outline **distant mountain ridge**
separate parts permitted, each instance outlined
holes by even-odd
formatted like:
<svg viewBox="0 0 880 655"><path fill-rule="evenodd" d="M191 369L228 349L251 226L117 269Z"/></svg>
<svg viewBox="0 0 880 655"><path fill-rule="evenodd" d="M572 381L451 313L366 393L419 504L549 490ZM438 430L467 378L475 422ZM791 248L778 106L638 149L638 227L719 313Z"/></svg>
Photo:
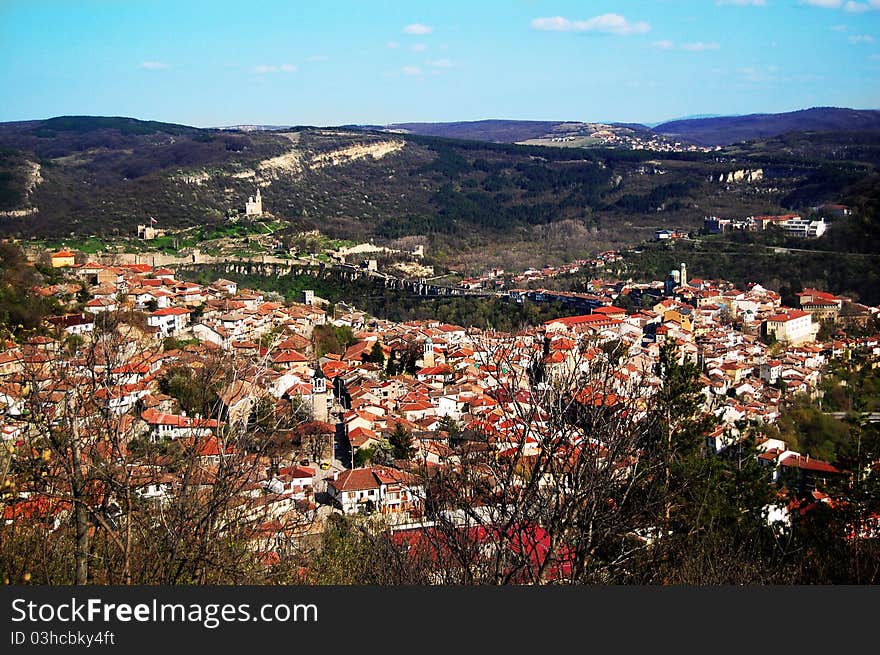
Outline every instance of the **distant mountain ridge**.
<svg viewBox="0 0 880 655"><path fill-rule="evenodd" d="M816 107L808 109L775 114L757 114L674 120L655 126L654 131L669 137L706 146L723 145L777 136L791 132L822 131L880 130L880 110L860 110L830 107Z"/></svg>
<svg viewBox="0 0 880 655"><path fill-rule="evenodd" d="M448 122L434 123L422 123L416 122L385 125L385 129L436 137L511 143L540 137L549 132L564 121L542 121L490 119L486 120Z"/></svg>
<svg viewBox="0 0 880 655"><path fill-rule="evenodd" d="M651 132L646 126L636 123L624 123L565 121L513 120L505 119L487 119L485 120L429 123L423 122L397 123L384 126L362 126L387 131L394 131L429 136L467 140L484 141L499 143L519 143L533 140L564 136L569 134L582 132L590 126L594 126L598 129L607 128L614 130L620 129L632 132Z"/></svg>
<svg viewBox="0 0 880 655"><path fill-rule="evenodd" d="M453 139L366 126L286 129L206 129L123 117L65 116L45 120L0 123L0 235L36 237L135 235L137 226L154 217L163 228L222 225L239 216L248 197L259 187L265 208L290 237L317 229L332 238L426 244L443 259L480 267L491 250L502 264L544 265L547 261L568 261L595 247L600 249L639 242L659 228L697 229L706 215L748 216L759 213L799 211L828 202L852 204L847 189L862 181L866 186L880 168L880 130L794 132L711 153L698 149L670 149L661 136L639 125L537 121L487 121L453 124ZM747 185L718 183L737 172L761 170L764 177ZM549 126L551 131L522 145L478 139L521 139Z"/></svg>
<svg viewBox="0 0 880 655"><path fill-rule="evenodd" d="M634 133L643 137L659 137L704 146L722 146L745 141L770 138L793 132L880 130L880 110L827 107L816 107L792 112L740 115L695 115L649 125L637 123L598 121L587 122L491 119L471 121L437 122L411 122L382 125L350 125L345 127L357 129L396 132L427 136L499 143L530 143L574 134L583 135L589 126L621 133Z"/></svg>

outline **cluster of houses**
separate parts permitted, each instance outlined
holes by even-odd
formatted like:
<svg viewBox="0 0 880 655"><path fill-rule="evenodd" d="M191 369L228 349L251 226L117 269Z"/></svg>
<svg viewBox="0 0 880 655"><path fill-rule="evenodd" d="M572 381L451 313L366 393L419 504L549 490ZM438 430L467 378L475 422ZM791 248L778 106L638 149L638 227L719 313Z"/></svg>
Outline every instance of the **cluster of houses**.
<svg viewBox="0 0 880 655"><path fill-rule="evenodd" d="M462 465L460 449L453 448L450 425L462 436L481 434L483 447L499 456L512 453L533 454L540 446L519 410L538 402L527 373L539 360L546 384L573 379L609 357L609 343L620 356L613 381L615 395L622 400L651 393L658 383L653 371L664 343L675 342L681 355L699 364L706 409L719 417L719 426L706 442L717 454L739 441L743 422L771 424L780 416L780 405L793 394L816 394L825 364L859 347L880 358L880 336L815 342L820 321L832 321L843 327L876 319L879 311L812 288L799 293L800 307L783 308L779 294L755 284L744 290L726 282L688 278L684 265L674 281L637 284L591 280L592 293L559 295L584 311L510 334L425 320L399 323L376 319L354 310L331 317L320 305L268 301L263 294L221 279L205 285L178 280L173 270L141 264L114 266L62 263L70 281L34 290L65 305L85 304L85 309L48 318L49 336L35 337L23 344L7 343L0 355L0 436L15 448L30 428L25 403L35 384L55 404L66 396L53 370L75 375L86 367L76 349L63 346L67 334L87 341L99 315L125 309L146 319L132 328L137 336L116 351L104 370L111 383L95 392L94 403L117 418L121 430L154 443L189 443L204 467L205 485L225 458L240 456L221 436L230 425L247 425L255 406L265 399L277 407L287 403L306 408L310 415L280 465L267 463L252 467L242 493L242 517L260 517L253 547L264 550L306 525L320 532L317 491L323 491L337 512L376 513L403 527L424 520L425 472ZM217 416L187 416L177 399L162 392L161 381L177 367L197 370L219 352L235 364L235 380L219 391ZM832 465L791 450L778 439L760 444L761 460L775 477L788 468L808 474L831 474ZM160 503L180 486L179 475L154 462L130 464L141 496ZM314 329L327 324L350 327L355 341L342 352L319 352L313 338ZM368 466L355 466L361 455L383 449L401 431L411 439L410 459L371 459ZM305 435L320 440L317 458L305 455ZM605 265L615 252L576 265ZM626 311L615 302L626 296L639 300ZM15 502L4 509L5 520L16 520ZM57 505L49 505L52 520L58 519ZM33 504L38 493L18 499Z"/></svg>
<svg viewBox="0 0 880 655"><path fill-rule="evenodd" d="M797 214L785 214L783 215L770 215L750 216L742 219L734 218L721 218L714 216L704 218L704 231L709 234L717 234L732 231L764 231L771 225L778 227L789 236L801 238L817 238L823 235L829 226L823 218L804 218Z"/></svg>

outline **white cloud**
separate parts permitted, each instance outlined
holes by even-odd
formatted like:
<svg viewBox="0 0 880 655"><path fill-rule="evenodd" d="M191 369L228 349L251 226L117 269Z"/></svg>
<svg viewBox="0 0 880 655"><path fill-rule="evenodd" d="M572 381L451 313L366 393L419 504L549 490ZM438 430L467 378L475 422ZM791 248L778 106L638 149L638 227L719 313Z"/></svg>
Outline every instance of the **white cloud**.
<svg viewBox="0 0 880 655"><path fill-rule="evenodd" d="M880 61L880 54L873 54L869 56L868 59L874 61Z"/></svg>
<svg viewBox="0 0 880 655"><path fill-rule="evenodd" d="M401 69L402 73L407 76L419 76L423 73L420 67L414 66L406 66Z"/></svg>
<svg viewBox="0 0 880 655"><path fill-rule="evenodd" d="M727 5L742 6L755 6L762 7L766 6L766 0L716 0L716 5L721 6Z"/></svg>
<svg viewBox="0 0 880 655"><path fill-rule="evenodd" d="M270 65L262 64L254 67L253 72L259 74L289 73L297 72L297 66L290 64Z"/></svg>
<svg viewBox="0 0 880 655"><path fill-rule="evenodd" d="M839 8L843 5L843 0L800 0L800 3L803 4L824 8Z"/></svg>
<svg viewBox="0 0 880 655"><path fill-rule="evenodd" d="M874 43L875 41L874 37L867 35L856 35L849 37L849 42L853 44L870 43Z"/></svg>
<svg viewBox="0 0 880 655"><path fill-rule="evenodd" d="M852 0L847 0L845 3L844 0L799 0L799 4L828 9L844 9L847 13L860 14L868 11L880 9L880 0L864 0L860 1Z"/></svg>
<svg viewBox="0 0 880 655"><path fill-rule="evenodd" d="M427 50L427 46L424 44L418 43L420 44L415 44L410 47L411 51L416 52L423 52Z"/></svg>
<svg viewBox="0 0 880 655"><path fill-rule="evenodd" d="M834 25L829 27L829 30L833 32L843 32L847 30L847 27L844 25Z"/></svg>
<svg viewBox="0 0 880 655"><path fill-rule="evenodd" d="M393 41L389 41L386 45L387 48L391 49L395 49L399 48L399 44L397 42Z"/></svg>
<svg viewBox="0 0 880 655"><path fill-rule="evenodd" d="M429 63L427 64L433 68L450 68L453 66L453 62L449 59L438 59L427 62Z"/></svg>
<svg viewBox="0 0 880 655"><path fill-rule="evenodd" d="M307 57L306 61L313 62L324 62L329 60L329 57L325 55L314 55Z"/></svg>
<svg viewBox="0 0 880 655"><path fill-rule="evenodd" d="M721 46L716 42L698 42L684 43L676 45L672 40L659 40L652 43L653 48L661 50L681 50L691 52L699 52L711 50L719 50Z"/></svg>
<svg viewBox="0 0 880 655"><path fill-rule="evenodd" d="M403 32L407 34L414 35L424 35L432 33L433 29L429 26L419 23L414 23L404 27Z"/></svg>
<svg viewBox="0 0 880 655"><path fill-rule="evenodd" d="M145 70L164 70L170 67L166 64L161 62L155 61L145 61L140 64L138 68Z"/></svg>
<svg viewBox="0 0 880 655"><path fill-rule="evenodd" d="M700 52L710 50L716 50L720 49L720 44L716 42L694 42L692 43L685 43L680 46L682 50L693 52Z"/></svg>
<svg viewBox="0 0 880 655"><path fill-rule="evenodd" d="M585 20L570 20L561 16L533 19L531 23L533 29L544 31L581 32L597 32L618 35L643 34L651 30L650 25L645 21L631 22L619 14L608 13Z"/></svg>

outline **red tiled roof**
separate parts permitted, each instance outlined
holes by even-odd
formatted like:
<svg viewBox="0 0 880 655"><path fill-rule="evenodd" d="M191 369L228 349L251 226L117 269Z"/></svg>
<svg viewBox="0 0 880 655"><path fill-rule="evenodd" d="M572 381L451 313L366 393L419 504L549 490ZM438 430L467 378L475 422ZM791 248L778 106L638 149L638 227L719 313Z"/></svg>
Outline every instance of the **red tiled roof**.
<svg viewBox="0 0 880 655"><path fill-rule="evenodd" d="M839 469L827 462L806 456L793 454L781 461L782 466L795 467L804 470L835 474L842 473Z"/></svg>
<svg viewBox="0 0 880 655"><path fill-rule="evenodd" d="M373 473L371 469L353 469L342 472L335 480L329 480L328 484L339 491L353 491L373 489L377 489L381 486Z"/></svg>
<svg viewBox="0 0 880 655"><path fill-rule="evenodd" d="M150 316L159 316L180 315L192 313L192 310L179 307L167 307L169 308L160 309L151 313Z"/></svg>
<svg viewBox="0 0 880 655"><path fill-rule="evenodd" d="M291 351L280 352L274 356L272 361L275 363L297 363L308 362L307 358L299 352L291 350Z"/></svg>
<svg viewBox="0 0 880 655"><path fill-rule="evenodd" d="M218 421L214 419L208 419L189 417L178 415L162 413L154 409L148 409L141 413L141 418L151 425L169 425L179 427L195 427L214 428L218 426Z"/></svg>
<svg viewBox="0 0 880 655"><path fill-rule="evenodd" d="M772 316L766 320L772 322L785 322L806 316L809 316L810 313L799 310L790 310L790 311Z"/></svg>

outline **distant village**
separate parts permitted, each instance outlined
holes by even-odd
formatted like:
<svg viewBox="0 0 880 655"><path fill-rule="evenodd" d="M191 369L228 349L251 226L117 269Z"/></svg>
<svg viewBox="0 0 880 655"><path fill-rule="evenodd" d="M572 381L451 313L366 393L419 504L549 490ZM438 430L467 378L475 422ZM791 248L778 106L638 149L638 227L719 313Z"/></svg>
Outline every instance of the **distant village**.
<svg viewBox="0 0 880 655"><path fill-rule="evenodd" d="M880 362L880 335L848 337L874 324L880 310L817 289L802 289L797 307L782 307L780 295L757 284L744 288L691 275L684 263L664 279L642 284L597 278L589 281L590 293L575 294L517 287L503 292L515 303L551 298L584 311L511 334L426 320L394 323L354 310L328 312L328 304L307 291L299 303L283 303L223 278L203 285L178 279L175 269L144 264L108 265L86 261L76 252L63 250L51 253L51 265L65 281L33 290L64 308L84 302L84 311L62 311L47 319L47 334L21 343L7 341L0 355L0 430L8 451L17 452L33 424L25 405L35 385L50 405L64 398L66 380L57 379L59 370L74 379L92 374L83 353L105 316L140 316L143 321L129 321L127 343L110 357L92 405L78 411L109 413L125 425L126 440L194 443L207 481L229 454L222 437L225 425L247 416L262 402L294 404L308 414L286 443L283 461L261 465L241 493L243 506L267 511L253 537L253 549L263 552L303 535L290 529L308 517L309 534L319 533L330 514L376 514L403 531L421 526L425 511L424 471L459 466L461 454L450 447L448 428L453 423L463 434L480 433L497 453L529 453L537 444L517 417L516 407L535 400L523 372L539 360L549 382L576 380L608 356L610 343L620 355L613 387L618 400L649 396L659 383L653 371L663 345L673 343L680 357L698 364L705 408L720 420L705 447L720 454L741 440L743 424L773 425L787 399L799 394L816 396L827 365L859 351ZM198 370L219 353L235 368L236 380L218 391L214 416L187 416L178 399L163 391L161 382L173 368ZM758 448L770 484L786 469L809 481L842 473L834 465L793 450L780 439L763 439ZM4 506L4 520L60 521L71 508L53 501L51 478L46 486L35 489L22 481L19 494ZM141 498L161 505L181 486L180 472L127 458ZM598 269L621 258L617 252L608 252L555 269L529 270L512 278L521 283L587 268ZM357 457L405 433L410 457L376 464ZM354 341L341 352L320 352L314 335L328 326L350 329ZM481 279L464 279L463 285L492 286L505 272L495 269ZM781 500L770 516L783 523L797 506ZM822 321L833 327L830 338L817 340ZM396 366L402 353L413 353L412 367ZM516 394L501 393L514 384Z"/></svg>

